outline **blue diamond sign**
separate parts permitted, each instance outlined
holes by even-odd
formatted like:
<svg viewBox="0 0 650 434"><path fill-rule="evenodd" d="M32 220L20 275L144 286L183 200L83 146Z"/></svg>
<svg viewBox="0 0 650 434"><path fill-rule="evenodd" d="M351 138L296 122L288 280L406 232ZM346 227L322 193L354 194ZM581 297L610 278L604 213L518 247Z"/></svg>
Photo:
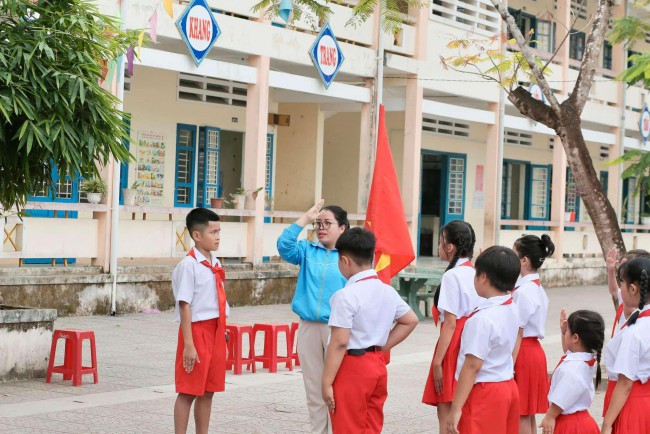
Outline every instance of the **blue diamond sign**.
<svg viewBox="0 0 650 434"><path fill-rule="evenodd" d="M330 86L337 74L344 60L344 57L340 47L333 33L329 23L326 23L310 49L309 53L316 68L326 88Z"/></svg>
<svg viewBox="0 0 650 434"><path fill-rule="evenodd" d="M177 21L176 24L184 40L185 41L196 64L198 66L207 55L221 33L219 26L214 18L213 14L205 0L193 0L188 6Z"/></svg>

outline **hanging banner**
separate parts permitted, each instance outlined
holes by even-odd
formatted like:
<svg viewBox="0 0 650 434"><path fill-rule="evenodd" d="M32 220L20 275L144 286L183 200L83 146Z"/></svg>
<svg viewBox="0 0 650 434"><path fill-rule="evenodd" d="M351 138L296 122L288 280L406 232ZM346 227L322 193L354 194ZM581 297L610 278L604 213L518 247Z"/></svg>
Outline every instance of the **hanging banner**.
<svg viewBox="0 0 650 434"><path fill-rule="evenodd" d="M214 18L213 14L205 0L193 0L187 7L176 22L177 27L187 45L194 60L197 66L203 61L220 35L221 31Z"/></svg>
<svg viewBox="0 0 650 434"><path fill-rule="evenodd" d="M642 112L639 124L640 128L640 132L643 139L644 145L646 145L649 137L650 137L650 111L646 104Z"/></svg>
<svg viewBox="0 0 650 434"><path fill-rule="evenodd" d="M344 56L329 23L326 23L313 44L309 51L310 56L327 90L334 80L344 60Z"/></svg>
<svg viewBox="0 0 650 434"><path fill-rule="evenodd" d="M136 157L136 179L139 184L138 192L140 196L135 200L142 205L158 206L162 206L163 202L164 176L165 150L165 139L163 134L155 133L151 132L147 133L141 132L138 136L138 147Z"/></svg>

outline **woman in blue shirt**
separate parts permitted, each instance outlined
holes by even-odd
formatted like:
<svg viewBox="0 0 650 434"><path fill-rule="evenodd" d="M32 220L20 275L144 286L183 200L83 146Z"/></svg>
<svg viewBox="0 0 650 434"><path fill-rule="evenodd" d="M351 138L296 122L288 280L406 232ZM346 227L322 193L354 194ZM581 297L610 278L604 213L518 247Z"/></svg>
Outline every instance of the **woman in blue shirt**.
<svg viewBox="0 0 650 434"><path fill-rule="evenodd" d="M338 269L338 253L334 246L340 235L349 228L347 212L338 206L322 207L325 201L321 200L294 223L283 231L277 242L277 247L280 255L286 262L301 266L292 303L292 309L300 318L297 342L297 349L302 369L312 433L324 434L328 432L328 410L322 398L321 389L321 379L324 367L325 355L330 331L327 325L330 313L329 300L334 293L345 286L346 280ZM302 240L298 241L298 237L305 226L312 223L319 241Z"/></svg>

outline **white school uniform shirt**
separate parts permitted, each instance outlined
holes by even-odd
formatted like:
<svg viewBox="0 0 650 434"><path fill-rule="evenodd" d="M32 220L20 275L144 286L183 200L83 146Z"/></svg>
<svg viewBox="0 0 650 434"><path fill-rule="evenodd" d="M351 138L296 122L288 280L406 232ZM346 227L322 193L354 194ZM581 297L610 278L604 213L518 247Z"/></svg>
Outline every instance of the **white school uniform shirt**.
<svg viewBox="0 0 650 434"><path fill-rule="evenodd" d="M385 284L377 278L377 274L374 270L370 269L356 274L350 278L344 288L334 293L330 300L331 310L328 326L346 328L351 330L347 349L363 349L373 346L382 346L386 344L388 336L394 321L402 317L410 311L410 307L399 295L392 286Z"/></svg>
<svg viewBox="0 0 650 434"><path fill-rule="evenodd" d="M619 318L615 333L617 333L620 329L625 323L627 319L625 316L624 310L623 312ZM618 290L618 301L619 305L623 305L622 291L620 287Z"/></svg>
<svg viewBox="0 0 650 434"><path fill-rule="evenodd" d="M604 359L607 370L609 380L618 380L618 375L623 375L633 381L639 381L644 384L650 377L650 338L650 317L638 318L635 324L625 327L618 331L606 347L604 351ZM646 305L641 311L641 313L650 310L650 306Z"/></svg>
<svg viewBox="0 0 650 434"><path fill-rule="evenodd" d="M570 414L589 409L594 398L595 390L593 379L595 375L597 367L593 354L585 352L575 352L567 351L564 359L554 371L551 381L550 390L548 396L549 402L555 404L563 410L562 414Z"/></svg>
<svg viewBox="0 0 650 434"><path fill-rule="evenodd" d="M514 366L512 354L517 340L519 325L519 319L514 303L502 304L510 300L511 294L493 297L483 300L465 323L461 339L461 346L457 362L455 377L458 380L466 355L470 354L482 360L483 364L477 376L475 383L508 381L514 377Z"/></svg>
<svg viewBox="0 0 650 434"><path fill-rule="evenodd" d="M513 293L513 297L520 320L519 327L523 329L523 333L522 337L535 337L539 339L543 339L545 335L545 327L548 311L549 300L542 286L535 283L534 280L539 280L539 274L533 273L520 278L515 285L516 290Z"/></svg>
<svg viewBox="0 0 650 434"><path fill-rule="evenodd" d="M469 266L463 266L462 264L469 262L469 258L460 258L455 265L455 267L445 272L441 279L441 290L437 307L440 312L440 321L444 323L444 316L445 312L449 312L459 318L468 316L478 305L482 299L476 292L474 285L475 269Z"/></svg>
<svg viewBox="0 0 650 434"><path fill-rule="evenodd" d="M172 286L174 297L176 301L175 312L175 321L180 323L180 317L179 302L184 301L190 304L192 322L202 321L220 317L216 284L216 278L211 269L200 263L206 259L203 254L193 247L194 252L196 259L190 256L186 256L175 268L172 274ZM211 263L222 266L215 255L211 253ZM226 316L229 316L230 308L226 301Z"/></svg>

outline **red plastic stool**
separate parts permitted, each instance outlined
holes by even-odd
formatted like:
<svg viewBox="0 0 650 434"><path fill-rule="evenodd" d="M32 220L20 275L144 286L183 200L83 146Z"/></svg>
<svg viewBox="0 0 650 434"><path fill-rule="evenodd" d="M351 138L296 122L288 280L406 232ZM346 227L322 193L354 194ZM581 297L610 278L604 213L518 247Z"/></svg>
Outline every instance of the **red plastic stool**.
<svg viewBox="0 0 650 434"><path fill-rule="evenodd" d="M300 366L300 363L297 350L297 341L296 334L299 326L299 322L292 322L291 325L291 345L292 351L291 356L295 366Z"/></svg>
<svg viewBox="0 0 650 434"><path fill-rule="evenodd" d="M73 330L55 330L53 334L49 363L46 380L46 383L50 383L52 374L57 373L63 374L63 379L68 380L72 379L73 385L79 387L82 383L82 375L93 373L94 383L98 383L98 377L95 336L93 331ZM90 340L92 365L93 366L87 367L82 366L82 344L84 340ZM58 339L65 339L65 356L63 365L54 366L57 345Z"/></svg>
<svg viewBox="0 0 650 434"><path fill-rule="evenodd" d="M241 325L229 324L225 327L229 335L228 348L228 354L226 368L228 370L233 369L234 375L242 375L242 370L243 364L247 364L247 370L251 370L252 365L252 372L256 373L256 366L254 362L254 351L255 335L253 332L253 327L250 325ZM243 335L247 333L249 337L249 352L248 357L244 358L242 356L243 344Z"/></svg>
<svg viewBox="0 0 650 434"><path fill-rule="evenodd" d="M277 363L286 363L287 368L292 372L292 355L290 327L285 324L255 324L253 327L253 334L255 335L259 332L264 332L264 352L261 356L254 354L254 362L263 362L263 367L268 368L270 373L277 373ZM278 341L278 335L285 332L286 340L286 356L279 356L277 351Z"/></svg>

